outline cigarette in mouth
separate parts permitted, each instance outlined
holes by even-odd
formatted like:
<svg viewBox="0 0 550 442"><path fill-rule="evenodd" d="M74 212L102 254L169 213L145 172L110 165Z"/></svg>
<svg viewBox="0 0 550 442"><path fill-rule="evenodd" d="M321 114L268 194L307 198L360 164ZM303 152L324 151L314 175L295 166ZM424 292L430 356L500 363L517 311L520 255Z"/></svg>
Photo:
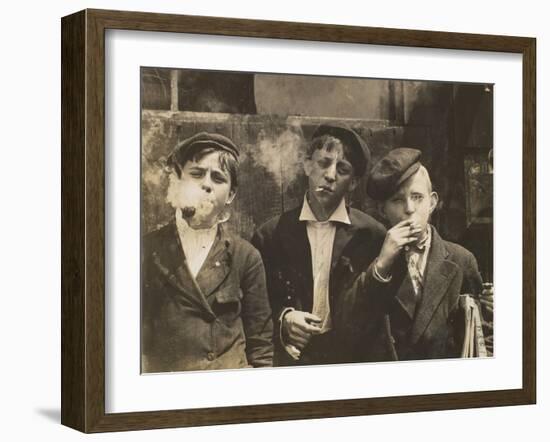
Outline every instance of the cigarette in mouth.
<svg viewBox="0 0 550 442"><path fill-rule="evenodd" d="M182 216L187 219L192 218L194 215L196 211L196 208L191 206L187 206L182 209Z"/></svg>
<svg viewBox="0 0 550 442"><path fill-rule="evenodd" d="M320 192L325 190L325 188L324 188L320 186L316 188L316 192Z"/></svg>

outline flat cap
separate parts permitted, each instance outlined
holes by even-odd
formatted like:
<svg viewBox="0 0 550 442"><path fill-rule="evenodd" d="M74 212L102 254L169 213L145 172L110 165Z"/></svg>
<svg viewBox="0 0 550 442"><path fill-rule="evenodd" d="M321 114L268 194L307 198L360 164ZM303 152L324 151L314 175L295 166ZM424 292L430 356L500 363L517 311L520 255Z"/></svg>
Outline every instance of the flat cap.
<svg viewBox="0 0 550 442"><path fill-rule="evenodd" d="M239 156L239 152L237 146L228 138L222 135L214 133L201 132L180 142L176 146L170 154L167 161L172 164L175 163L181 166L189 159L189 155L205 148L212 147L226 151L233 155L237 160Z"/></svg>
<svg viewBox="0 0 550 442"><path fill-rule="evenodd" d="M365 141L353 130L344 123L326 123L317 127L312 136L312 140L313 140L324 135L329 135L338 139L349 147L352 152L350 159L356 176L363 176L371 159L370 151Z"/></svg>
<svg viewBox="0 0 550 442"><path fill-rule="evenodd" d="M395 148L389 152L374 165L368 178L367 183L367 194L376 201L383 201L391 197L398 189L401 184L419 170L421 164L419 160L421 156L421 151L416 149L408 148Z"/></svg>

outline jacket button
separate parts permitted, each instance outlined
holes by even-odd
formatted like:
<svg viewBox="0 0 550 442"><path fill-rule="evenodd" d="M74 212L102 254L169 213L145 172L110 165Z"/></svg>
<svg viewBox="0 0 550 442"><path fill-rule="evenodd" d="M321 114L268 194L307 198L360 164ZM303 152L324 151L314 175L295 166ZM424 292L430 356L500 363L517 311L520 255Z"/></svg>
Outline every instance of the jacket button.
<svg viewBox="0 0 550 442"><path fill-rule="evenodd" d="M215 356L213 352L209 352L207 355L207 359L210 361L213 361L215 358Z"/></svg>

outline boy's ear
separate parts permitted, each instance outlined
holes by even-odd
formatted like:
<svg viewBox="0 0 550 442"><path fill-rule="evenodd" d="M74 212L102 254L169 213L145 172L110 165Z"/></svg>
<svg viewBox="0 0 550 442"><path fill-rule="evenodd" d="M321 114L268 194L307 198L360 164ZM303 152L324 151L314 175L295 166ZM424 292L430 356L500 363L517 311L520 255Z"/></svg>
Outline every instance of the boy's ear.
<svg viewBox="0 0 550 442"><path fill-rule="evenodd" d="M430 210L429 212L431 215L437 206L439 199L437 192L433 191L432 191L430 195Z"/></svg>
<svg viewBox="0 0 550 442"><path fill-rule="evenodd" d="M311 158L305 158L304 162L303 163L303 169L306 176L309 177L312 169L312 162Z"/></svg>
<svg viewBox="0 0 550 442"><path fill-rule="evenodd" d="M236 195L236 191L235 189L231 189L228 196L227 200L225 204L228 205L230 205L233 201Z"/></svg>
<svg viewBox="0 0 550 442"><path fill-rule="evenodd" d="M359 181L358 177L354 176L353 176L350 182L349 189L350 194L352 192L356 189L359 182Z"/></svg>

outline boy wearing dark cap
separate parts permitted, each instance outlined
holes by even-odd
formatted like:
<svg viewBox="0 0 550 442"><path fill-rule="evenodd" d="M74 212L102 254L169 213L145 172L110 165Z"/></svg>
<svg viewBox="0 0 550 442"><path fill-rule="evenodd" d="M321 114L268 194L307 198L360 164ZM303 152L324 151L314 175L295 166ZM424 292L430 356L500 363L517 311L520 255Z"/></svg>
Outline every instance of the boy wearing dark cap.
<svg viewBox="0 0 550 442"><path fill-rule="evenodd" d="M357 300L366 293L370 299L363 321L370 327L371 341L363 347L368 354L367 360L411 360L456 357L463 356L465 327L464 294L479 296L482 292L482 282L475 256L459 245L442 239L435 228L429 224L430 217L438 204L438 195L433 190L428 171L420 162L421 151L415 149L399 148L391 151L373 167L367 183L367 193L378 202L382 214L390 226L379 254L371 267L372 274L367 273L359 277L354 287L359 293ZM375 291L370 291L363 286L371 275L381 283ZM478 355L485 355L485 346L482 338L478 349Z"/></svg>
<svg viewBox="0 0 550 442"><path fill-rule="evenodd" d="M176 145L167 162L170 174L167 200L174 209L174 219L166 226L145 236L142 245L142 373L193 370L205 370L271 366L273 354L271 313L267 296L264 267L259 254L248 242L227 232L222 225L228 218L228 210L237 190L238 149L232 141L221 135L202 132Z"/></svg>
<svg viewBox="0 0 550 442"><path fill-rule="evenodd" d="M355 361L355 357L349 345L351 341L345 335L348 311L341 298L343 283L353 279L355 268L360 269L374 259L383 241L385 230L382 225L369 216L346 205L345 198L356 186L360 178L364 174L370 158L368 147L355 131L342 124L325 124L318 127L313 134L303 166L309 184L301 207L286 212L268 221L257 230L252 241L261 253L266 269L269 296L275 325L275 365L295 365L324 364Z"/></svg>

